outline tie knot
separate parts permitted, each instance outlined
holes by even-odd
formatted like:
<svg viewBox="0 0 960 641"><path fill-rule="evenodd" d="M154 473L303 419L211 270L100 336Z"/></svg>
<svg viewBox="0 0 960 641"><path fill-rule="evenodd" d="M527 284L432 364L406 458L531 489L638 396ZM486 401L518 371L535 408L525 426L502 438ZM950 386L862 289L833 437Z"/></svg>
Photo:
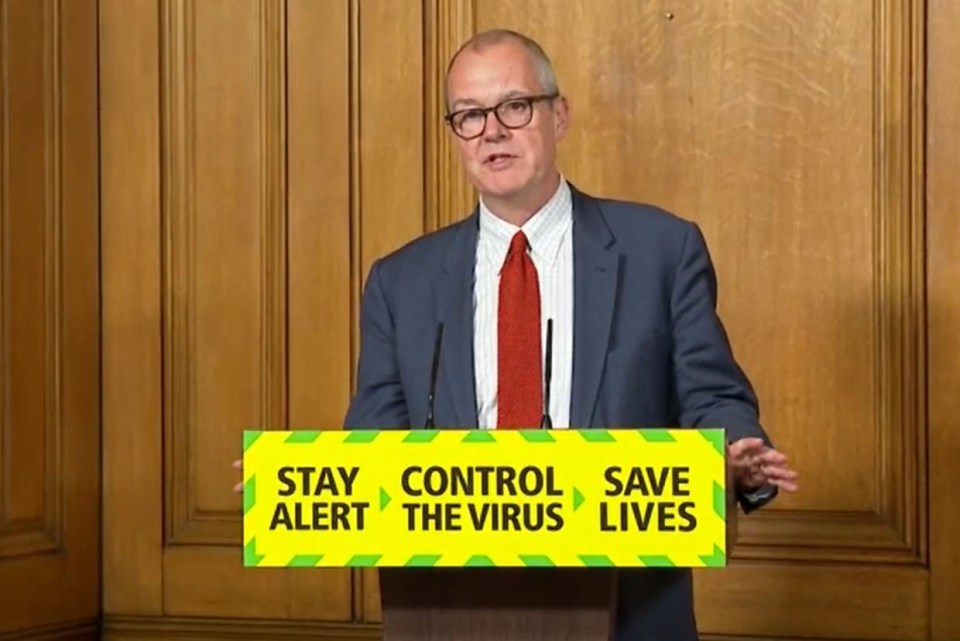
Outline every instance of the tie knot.
<svg viewBox="0 0 960 641"><path fill-rule="evenodd" d="M518 231L514 236L511 242L508 252L509 255L518 254L524 254L529 246L525 235L522 231Z"/></svg>

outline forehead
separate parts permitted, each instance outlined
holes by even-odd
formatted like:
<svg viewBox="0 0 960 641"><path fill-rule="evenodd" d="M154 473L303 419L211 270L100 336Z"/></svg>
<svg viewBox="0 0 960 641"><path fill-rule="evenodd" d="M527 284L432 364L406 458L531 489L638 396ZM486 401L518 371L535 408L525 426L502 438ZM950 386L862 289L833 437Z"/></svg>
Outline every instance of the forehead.
<svg viewBox="0 0 960 641"><path fill-rule="evenodd" d="M448 87L451 104L461 103L474 104L491 104L512 94L537 92L540 88L532 55L518 43L507 41L492 45L488 45L476 50L472 49L462 52L451 69L448 81Z"/></svg>

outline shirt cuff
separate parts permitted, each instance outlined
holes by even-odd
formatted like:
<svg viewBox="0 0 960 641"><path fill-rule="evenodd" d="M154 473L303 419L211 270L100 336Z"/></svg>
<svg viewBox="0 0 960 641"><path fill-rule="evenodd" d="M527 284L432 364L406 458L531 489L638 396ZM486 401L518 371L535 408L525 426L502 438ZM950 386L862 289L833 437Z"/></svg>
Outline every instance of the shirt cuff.
<svg viewBox="0 0 960 641"><path fill-rule="evenodd" d="M762 507L774 499L778 493L778 487L771 485L766 485L753 490L737 490L737 497L745 514L748 514L753 511Z"/></svg>

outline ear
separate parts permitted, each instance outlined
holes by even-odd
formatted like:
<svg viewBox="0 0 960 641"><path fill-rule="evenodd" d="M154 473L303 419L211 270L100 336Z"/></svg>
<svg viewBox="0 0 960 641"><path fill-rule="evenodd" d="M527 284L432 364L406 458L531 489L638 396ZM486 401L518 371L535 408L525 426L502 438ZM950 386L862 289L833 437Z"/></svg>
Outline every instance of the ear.
<svg viewBox="0 0 960 641"><path fill-rule="evenodd" d="M569 126L571 115L571 109L568 101L566 97L561 95L554 102L554 112L555 134L557 139L563 138Z"/></svg>

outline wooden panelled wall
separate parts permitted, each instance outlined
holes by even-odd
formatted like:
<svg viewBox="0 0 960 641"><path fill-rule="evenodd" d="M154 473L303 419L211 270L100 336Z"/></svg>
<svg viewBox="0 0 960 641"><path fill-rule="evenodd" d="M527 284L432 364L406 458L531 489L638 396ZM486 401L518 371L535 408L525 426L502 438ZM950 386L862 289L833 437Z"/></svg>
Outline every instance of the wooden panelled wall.
<svg viewBox="0 0 960 641"><path fill-rule="evenodd" d="M802 473L804 490L745 520L731 569L697 573L698 617L705 639L834 639L954 641L960 637L960 510L955 497L960 478L960 293L960 185L960 78L955 72L960 6L952 0L770 1L484 0L0 0L2 30L0 127L0 639L83 638L99 610L105 639L378 638L377 573L367 570L242 570L240 499L231 492L243 428L338 428L352 387L359 293L371 260L422 233L462 217L473 202L442 125L441 82L446 62L461 41L478 29L508 25L538 37L552 56L575 117L560 157L566 177L590 193L654 202L702 224L720 275L721 308L738 355L759 388L765 424Z"/></svg>
<svg viewBox="0 0 960 641"><path fill-rule="evenodd" d="M0 0L0 393L0 639L29 630L30 638L95 638L99 608L100 412L99 366L100 338L98 261L97 0Z"/></svg>

